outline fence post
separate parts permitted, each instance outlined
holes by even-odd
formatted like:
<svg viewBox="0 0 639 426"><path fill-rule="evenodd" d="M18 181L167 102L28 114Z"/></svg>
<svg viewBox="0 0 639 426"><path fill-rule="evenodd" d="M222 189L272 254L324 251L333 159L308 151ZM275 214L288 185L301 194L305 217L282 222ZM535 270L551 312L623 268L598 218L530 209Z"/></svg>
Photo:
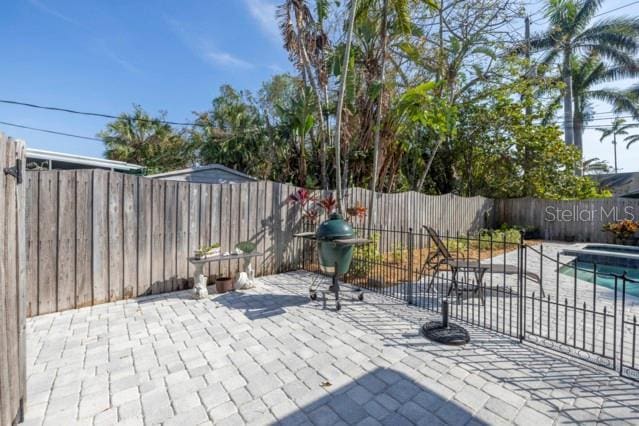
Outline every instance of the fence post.
<svg viewBox="0 0 639 426"><path fill-rule="evenodd" d="M409 227L408 252L408 286L407 293L408 291L407 300L408 304L410 305L414 303L413 294L413 261L414 239L413 229Z"/></svg>
<svg viewBox="0 0 639 426"><path fill-rule="evenodd" d="M520 237L520 241L518 249L518 272L517 277L518 299L518 331L520 343L524 341L525 335L524 336L525 330L524 322L525 320L525 294L523 294L524 288L523 284L524 276L524 266L523 264L525 256L524 255L525 247L523 237L523 233Z"/></svg>

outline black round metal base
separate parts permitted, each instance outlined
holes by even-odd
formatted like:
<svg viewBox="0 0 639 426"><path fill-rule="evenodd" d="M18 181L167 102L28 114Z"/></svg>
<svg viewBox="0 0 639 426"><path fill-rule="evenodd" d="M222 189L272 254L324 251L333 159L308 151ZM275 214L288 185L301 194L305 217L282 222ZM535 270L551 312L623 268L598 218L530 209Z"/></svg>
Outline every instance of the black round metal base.
<svg viewBox="0 0 639 426"><path fill-rule="evenodd" d="M449 323L447 327L443 327L442 321L432 321L423 325L422 329L424 334L429 340L447 345L464 345L470 341L470 337L466 329L456 324Z"/></svg>

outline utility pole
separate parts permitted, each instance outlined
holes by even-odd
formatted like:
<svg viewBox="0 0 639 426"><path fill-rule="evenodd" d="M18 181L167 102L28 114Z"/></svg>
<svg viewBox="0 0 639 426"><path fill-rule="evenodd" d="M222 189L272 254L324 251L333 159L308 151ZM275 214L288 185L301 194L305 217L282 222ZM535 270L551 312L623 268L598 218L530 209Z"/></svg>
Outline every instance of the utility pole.
<svg viewBox="0 0 639 426"><path fill-rule="evenodd" d="M530 77L535 71L530 64L531 54L530 26L530 18L528 14L525 19L525 57L527 61L528 68L527 77ZM532 110L531 106L527 104L525 112L528 119L532 114Z"/></svg>

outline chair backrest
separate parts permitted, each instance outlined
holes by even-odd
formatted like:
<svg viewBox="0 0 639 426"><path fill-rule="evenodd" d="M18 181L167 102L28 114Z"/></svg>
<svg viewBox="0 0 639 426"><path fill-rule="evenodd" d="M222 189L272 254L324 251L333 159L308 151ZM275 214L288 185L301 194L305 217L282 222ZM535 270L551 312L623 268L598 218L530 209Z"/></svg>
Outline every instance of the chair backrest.
<svg viewBox="0 0 639 426"><path fill-rule="evenodd" d="M425 228L429 236L433 241L437 247L438 254L442 256L447 259L452 259L453 257L440 237L434 229L428 226L424 225L423 227Z"/></svg>

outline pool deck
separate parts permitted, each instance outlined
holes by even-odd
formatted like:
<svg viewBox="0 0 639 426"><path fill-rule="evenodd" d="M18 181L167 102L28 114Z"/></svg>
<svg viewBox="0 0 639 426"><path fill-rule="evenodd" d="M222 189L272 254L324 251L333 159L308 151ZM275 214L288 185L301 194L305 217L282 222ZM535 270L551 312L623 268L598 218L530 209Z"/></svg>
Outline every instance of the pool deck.
<svg viewBox="0 0 639 426"><path fill-rule="evenodd" d="M470 425L639 424L639 383L618 377L615 373L477 328L469 327L473 342L463 347L446 347L428 342L419 332L420 324L435 318L435 314L380 295L367 293L364 303L346 300L340 313L308 299L309 273L299 272L260 278L258 288L193 300L189 292L170 293L36 317L28 320L28 399L25 425L239 425L245 424L364 425Z"/></svg>

